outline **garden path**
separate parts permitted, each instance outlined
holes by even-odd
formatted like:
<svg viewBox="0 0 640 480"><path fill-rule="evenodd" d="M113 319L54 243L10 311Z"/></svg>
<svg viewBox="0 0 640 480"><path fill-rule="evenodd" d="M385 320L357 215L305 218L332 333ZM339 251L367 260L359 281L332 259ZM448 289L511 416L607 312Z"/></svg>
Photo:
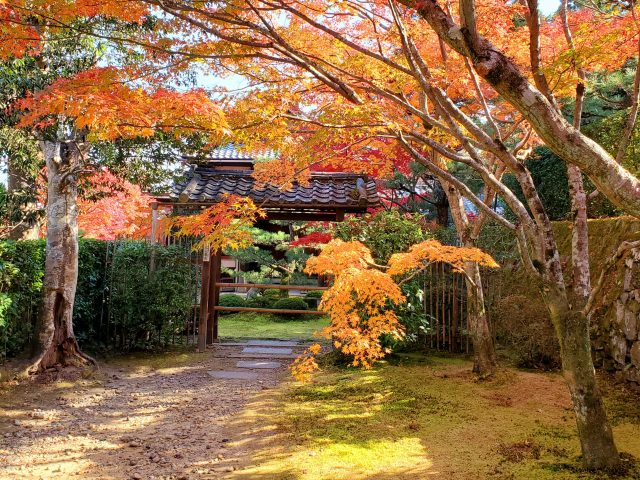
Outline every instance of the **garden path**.
<svg viewBox="0 0 640 480"><path fill-rule="evenodd" d="M229 420L238 414L253 394L274 387L287 375L286 368L291 359L305 347L294 342L253 342L216 345L205 354L177 353L172 356L136 356L117 359L102 365L100 370L86 378L68 379L68 369L50 373L54 380L40 385L29 384L14 386L0 394L0 479L74 478L91 479L223 479L240 466L242 458L249 454L248 447L230 444Z"/></svg>

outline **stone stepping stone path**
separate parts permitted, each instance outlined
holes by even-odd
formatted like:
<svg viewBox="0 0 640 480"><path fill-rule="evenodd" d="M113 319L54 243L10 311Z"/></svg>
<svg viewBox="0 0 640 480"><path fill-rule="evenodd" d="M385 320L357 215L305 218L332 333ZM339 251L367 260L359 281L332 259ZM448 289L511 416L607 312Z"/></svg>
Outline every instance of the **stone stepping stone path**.
<svg viewBox="0 0 640 480"><path fill-rule="evenodd" d="M243 349L241 353L250 354L282 354L289 355L293 354L293 348L278 348L256 347L252 347L248 346Z"/></svg>
<svg viewBox="0 0 640 480"><path fill-rule="evenodd" d="M304 347L295 341L273 340L250 340L245 343L235 343L231 342L218 344L217 346L238 347L244 347L240 353L231 352L228 354L222 354L226 358L238 358L244 360L239 360L236 364L236 368L242 370L232 370L208 371L207 374L216 379L233 380L255 380L259 378L260 371L277 369L283 366L283 362L275 361L277 359L293 359L297 357L293 352L294 347Z"/></svg>
<svg viewBox="0 0 640 480"><path fill-rule="evenodd" d="M278 368L282 366L282 362L264 361L237 361L236 367L240 368L253 369L274 369Z"/></svg>
<svg viewBox="0 0 640 480"><path fill-rule="evenodd" d="M248 346L255 347L296 347L301 345L298 342L292 341L270 340L249 340L247 343Z"/></svg>
<svg viewBox="0 0 640 480"><path fill-rule="evenodd" d="M253 354L247 353L232 353L224 355L224 358L250 359L294 359L299 356L295 354L265 354L257 353Z"/></svg>

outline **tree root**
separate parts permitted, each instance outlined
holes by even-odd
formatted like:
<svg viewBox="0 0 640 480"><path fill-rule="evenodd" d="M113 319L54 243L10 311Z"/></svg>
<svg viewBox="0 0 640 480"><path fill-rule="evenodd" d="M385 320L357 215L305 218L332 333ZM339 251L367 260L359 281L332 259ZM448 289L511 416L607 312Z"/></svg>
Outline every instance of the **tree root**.
<svg viewBox="0 0 640 480"><path fill-rule="evenodd" d="M57 365L68 366L72 365L77 366L84 366L89 365L97 367L97 361L90 356L81 351L75 338L69 338L57 345L51 345L31 361L30 364L19 376L25 378L43 373L46 370Z"/></svg>

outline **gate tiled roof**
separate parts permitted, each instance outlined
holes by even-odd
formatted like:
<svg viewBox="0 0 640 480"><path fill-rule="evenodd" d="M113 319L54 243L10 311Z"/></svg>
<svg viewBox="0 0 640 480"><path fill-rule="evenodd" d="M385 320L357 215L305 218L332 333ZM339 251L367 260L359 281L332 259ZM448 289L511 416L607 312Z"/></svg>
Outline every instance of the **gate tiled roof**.
<svg viewBox="0 0 640 480"><path fill-rule="evenodd" d="M255 203L264 208L303 209L338 209L348 212L362 212L368 208L380 206L375 181L363 175L346 173L311 173L307 186L296 183L288 190L280 190L274 186L268 185L257 186L250 170L223 170L205 166L196 167L187 177L186 181L175 185L171 194L171 201L181 203L204 204L214 203L227 193L250 197Z"/></svg>

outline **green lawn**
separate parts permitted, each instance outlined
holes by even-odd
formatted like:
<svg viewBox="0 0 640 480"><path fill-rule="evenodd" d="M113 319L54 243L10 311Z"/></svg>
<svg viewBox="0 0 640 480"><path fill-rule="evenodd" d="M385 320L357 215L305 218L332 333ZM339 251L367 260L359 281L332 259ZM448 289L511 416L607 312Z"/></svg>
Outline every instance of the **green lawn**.
<svg viewBox="0 0 640 480"><path fill-rule="evenodd" d="M219 320L219 335L222 339L235 338L291 339L302 340L317 340L313 333L320 331L329 324L328 318L323 316L307 315L299 319L292 320L269 314L251 313L237 313L229 315L220 315Z"/></svg>
<svg viewBox="0 0 640 480"><path fill-rule="evenodd" d="M503 370L491 381L478 382L470 372L472 363L463 359L407 356L401 361L391 361L366 372L328 366L309 384L289 382L274 392L264 392L232 426L232 430L255 433L243 440L255 448L253 457L245 467L233 474L233 479L306 480L366 480L469 479L507 479L566 480L607 478L582 471L579 461L579 447L572 408L562 376L554 373L526 372L508 368ZM640 407L637 395L619 390L608 390L607 402L617 443L621 451L636 458L640 458ZM637 464L619 479L640 478Z"/></svg>

